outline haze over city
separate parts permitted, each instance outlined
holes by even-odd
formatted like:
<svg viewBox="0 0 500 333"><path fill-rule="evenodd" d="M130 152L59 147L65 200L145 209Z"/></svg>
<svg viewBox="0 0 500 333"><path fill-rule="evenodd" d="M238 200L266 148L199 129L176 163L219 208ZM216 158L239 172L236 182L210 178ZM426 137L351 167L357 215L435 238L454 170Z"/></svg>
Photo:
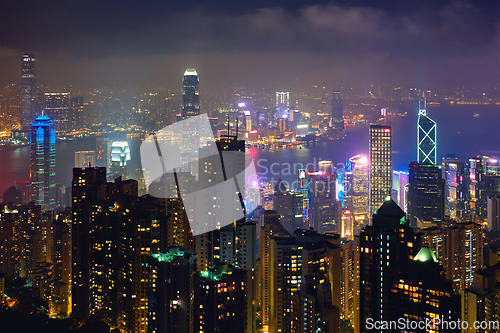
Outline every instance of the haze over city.
<svg viewBox="0 0 500 333"><path fill-rule="evenodd" d="M428 88L497 83L499 68L500 35L498 2L492 1L337 1L245 1L215 1L149 1L145 2L119 1L23 1L21 6L18 1L0 1L0 67L1 71L0 86L19 82L19 54L28 50L38 55L39 84L55 87L71 85L78 89L89 89L110 86L115 82L118 86L148 85L175 88L184 68L196 67L205 83L205 93L215 88L238 84L250 87L302 90L312 85L338 87L360 84L423 85Z"/></svg>

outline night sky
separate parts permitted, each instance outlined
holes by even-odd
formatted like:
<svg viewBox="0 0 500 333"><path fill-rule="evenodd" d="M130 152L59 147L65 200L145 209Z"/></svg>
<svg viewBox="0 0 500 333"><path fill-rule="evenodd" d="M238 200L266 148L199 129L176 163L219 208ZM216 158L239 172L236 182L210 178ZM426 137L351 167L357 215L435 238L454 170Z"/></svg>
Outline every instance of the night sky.
<svg viewBox="0 0 500 333"><path fill-rule="evenodd" d="M500 71L500 2L496 1L254 1L47 1L0 1L0 86L20 82L22 52L36 52L37 84L64 87L70 84L82 89L96 88L111 85L145 85L178 89L184 68L195 67L200 75L200 83L205 91L241 84L250 87L264 87L295 90L315 84L336 87L360 84L388 84L432 87L498 83Z"/></svg>

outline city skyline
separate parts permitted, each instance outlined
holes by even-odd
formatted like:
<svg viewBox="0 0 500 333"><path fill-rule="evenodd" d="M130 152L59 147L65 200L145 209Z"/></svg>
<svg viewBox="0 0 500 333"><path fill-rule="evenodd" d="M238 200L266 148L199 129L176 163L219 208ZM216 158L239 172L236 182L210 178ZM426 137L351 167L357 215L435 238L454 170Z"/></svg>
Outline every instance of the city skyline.
<svg viewBox="0 0 500 333"><path fill-rule="evenodd" d="M488 333L500 331L500 135L500 84L498 78L500 42L500 6L465 0L407 2L352 0L302 2L278 0L242 2L225 0L180 2L50 1L45 2L0 0L0 194L0 320L3 332L188 333L359 333L392 331L442 333L455 331ZM21 21L23 29L10 29Z"/></svg>

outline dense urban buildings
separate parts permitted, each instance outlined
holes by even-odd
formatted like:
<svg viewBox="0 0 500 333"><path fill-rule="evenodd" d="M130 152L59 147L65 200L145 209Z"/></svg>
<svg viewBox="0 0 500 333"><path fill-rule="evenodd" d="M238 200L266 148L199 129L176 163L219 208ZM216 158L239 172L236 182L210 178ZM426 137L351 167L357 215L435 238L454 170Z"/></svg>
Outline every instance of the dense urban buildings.
<svg viewBox="0 0 500 333"><path fill-rule="evenodd" d="M35 85L34 54L23 54L21 86L13 84L0 91L0 155L10 157L20 155L14 170L3 168L6 184L0 207L0 321L13 321L8 314L21 311L28 320L18 320L18 326L40 319L40 325L68 325L66 330L138 332L223 333L306 333L386 332L392 329L370 326L372 322L405 320L408 324L428 320L499 322L500 176L499 153L479 146L464 153L445 155L438 166L436 123L426 113L441 104L468 103L499 103L500 96L481 86L481 94L463 88L446 91L368 84L336 90L318 85L300 91L297 85L257 88L228 82L226 86L209 86L200 94L199 71L189 67L174 88L140 86L136 92L116 82L100 89ZM161 130L175 132L169 143L173 154L139 161L140 145ZM418 133L417 162L405 159L414 144L402 141L401 132L415 133L397 122L406 117ZM181 168L161 171L150 183L150 166L168 162L181 149ZM446 332L454 330L441 325L430 329L399 329L408 332ZM474 124L469 128L452 128L474 138L483 135ZM486 113L470 114L470 122L482 120ZM198 128L196 119L205 119L211 128ZM500 329L490 327L475 331L494 332ZM250 156L257 167L255 173L250 166ZM197 226L204 226L204 232L196 233ZM459 141L460 133L448 139ZM197 200L186 200L187 193Z"/></svg>

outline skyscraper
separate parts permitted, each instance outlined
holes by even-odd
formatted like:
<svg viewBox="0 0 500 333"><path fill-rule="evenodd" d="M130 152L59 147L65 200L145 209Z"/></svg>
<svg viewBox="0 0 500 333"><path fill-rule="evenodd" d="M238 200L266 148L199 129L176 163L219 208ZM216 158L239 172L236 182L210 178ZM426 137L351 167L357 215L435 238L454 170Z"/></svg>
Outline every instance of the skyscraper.
<svg viewBox="0 0 500 333"><path fill-rule="evenodd" d="M129 178L129 165L131 157L130 153L130 149L129 145L127 141L114 141L111 146L111 159L110 174L113 178L121 176L124 180Z"/></svg>
<svg viewBox="0 0 500 333"><path fill-rule="evenodd" d="M35 56L32 52L23 54L22 67L22 79L21 86L22 102L21 121L21 125L23 130L29 130L31 123L35 120L36 110L36 91L35 68Z"/></svg>
<svg viewBox="0 0 500 333"><path fill-rule="evenodd" d="M420 163L411 162L409 165L409 174L408 207L408 212L410 224L413 228L419 226L417 221L424 222L429 222L434 223L442 221L444 217L444 184L442 177L441 166L431 165Z"/></svg>
<svg viewBox="0 0 500 333"><path fill-rule="evenodd" d="M289 118L289 104L290 96L289 92L276 92L276 117L279 119L284 119Z"/></svg>
<svg viewBox="0 0 500 333"><path fill-rule="evenodd" d="M189 117L200 115L199 85L198 75L195 69L191 68L187 68L183 76L182 87L181 114L183 119L187 119Z"/></svg>
<svg viewBox="0 0 500 333"><path fill-rule="evenodd" d="M367 156L363 155L357 155L350 158L350 169L352 173L350 180L350 188L347 189L346 193L351 197L352 205L351 207L353 216L356 222L356 226L365 224L369 219L369 169ZM349 176L348 172L346 176Z"/></svg>
<svg viewBox="0 0 500 333"><path fill-rule="evenodd" d="M334 129L338 129L343 130L344 128L343 111L343 102L341 98L341 94L340 91L333 91L333 93L331 111L332 126Z"/></svg>
<svg viewBox="0 0 500 333"><path fill-rule="evenodd" d="M48 116L43 115L36 118L35 122L31 125L30 146L31 144L30 157L30 177L32 189L32 199L36 204L41 205L43 211L55 209L55 154L56 134L53 128L53 123Z"/></svg>
<svg viewBox="0 0 500 333"><path fill-rule="evenodd" d="M70 94L67 92L54 92L50 93L45 93L45 101L44 108L45 112L53 121L55 125L54 127L57 132L67 132L71 130L70 98Z"/></svg>
<svg viewBox="0 0 500 333"><path fill-rule="evenodd" d="M442 177L445 183L445 190L444 194L445 202L445 215L449 215L452 219L463 218L465 203L464 196L467 191L466 184L466 179L464 171L464 165L457 159L455 154L447 154L442 160Z"/></svg>
<svg viewBox="0 0 500 333"><path fill-rule="evenodd" d="M379 209L381 205L385 202L386 198L391 196L392 159L392 132L390 126L372 125L371 124L369 132L369 146L370 184L370 216Z"/></svg>
<svg viewBox="0 0 500 333"><path fill-rule="evenodd" d="M418 129L417 134L417 160L419 163L423 163L436 165L436 123L432 119L427 116L426 111L426 100L424 99L419 101Z"/></svg>
<svg viewBox="0 0 500 333"><path fill-rule="evenodd" d="M181 118L188 121L182 122L181 148L181 171L189 172L197 178L198 178L198 164L197 164L199 144L199 134L200 130L196 121L189 121L189 117L194 117L200 115L199 85L199 81L197 73L195 69L187 68L184 74L182 84L181 109Z"/></svg>
<svg viewBox="0 0 500 333"><path fill-rule="evenodd" d="M378 210L374 213L372 225L365 227L359 236L359 285L360 291L359 302L359 327L361 332L367 331L365 325L368 317L375 321L394 319L392 312L394 301L391 290L400 277L401 273L405 271L417 252L417 238L405 218L405 214L392 199L388 198ZM383 330L376 330L377 333Z"/></svg>

